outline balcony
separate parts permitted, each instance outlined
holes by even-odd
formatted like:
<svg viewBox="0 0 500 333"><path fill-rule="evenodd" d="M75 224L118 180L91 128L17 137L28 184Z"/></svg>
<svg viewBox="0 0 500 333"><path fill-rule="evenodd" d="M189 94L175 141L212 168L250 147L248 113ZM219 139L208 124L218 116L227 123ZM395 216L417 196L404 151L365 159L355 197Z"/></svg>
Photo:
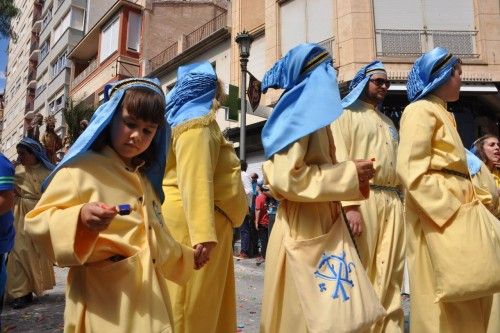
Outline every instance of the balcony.
<svg viewBox="0 0 500 333"><path fill-rule="evenodd" d="M37 84L36 75L36 71L33 71L29 73L28 78L28 89L32 89L36 88L36 82Z"/></svg>
<svg viewBox="0 0 500 333"><path fill-rule="evenodd" d="M35 94L35 98L39 98L37 97L46 89L47 85L46 83L45 83L40 86L36 88Z"/></svg>
<svg viewBox="0 0 500 333"><path fill-rule="evenodd" d="M32 31L36 33L39 33L41 29L42 21L43 20L37 20L35 21L34 22L32 27Z"/></svg>
<svg viewBox="0 0 500 333"><path fill-rule="evenodd" d="M201 41L222 28L226 27L227 17L227 13L224 12L195 30L187 35L186 34L185 41L185 48L187 49L195 45Z"/></svg>
<svg viewBox="0 0 500 333"><path fill-rule="evenodd" d="M99 63L96 58L90 62L90 63L88 67L84 69L81 73L74 78L71 83L71 89L73 89L77 86L86 78L98 68Z"/></svg>
<svg viewBox="0 0 500 333"><path fill-rule="evenodd" d="M218 38L222 36L227 29L227 14L225 11L185 36L181 37L179 41L172 44L163 51L149 60L151 65L150 72L152 72L169 62L187 50L205 41L209 41L209 37Z"/></svg>
<svg viewBox="0 0 500 333"><path fill-rule="evenodd" d="M417 57L431 49L438 46L445 47L452 53L462 58L476 58L479 56L476 52L475 37L478 31L456 31L434 30L406 30L384 29L377 29L376 34L377 56L388 57Z"/></svg>
<svg viewBox="0 0 500 333"><path fill-rule="evenodd" d="M174 58L178 55L178 42L175 42L175 43L171 45L166 49L159 54L154 57L150 59L152 71L158 68L164 64L168 62Z"/></svg>
<svg viewBox="0 0 500 333"><path fill-rule="evenodd" d="M37 40L32 40L31 44L30 45L30 53L29 60L35 61L38 59L40 50L39 49L39 44Z"/></svg>

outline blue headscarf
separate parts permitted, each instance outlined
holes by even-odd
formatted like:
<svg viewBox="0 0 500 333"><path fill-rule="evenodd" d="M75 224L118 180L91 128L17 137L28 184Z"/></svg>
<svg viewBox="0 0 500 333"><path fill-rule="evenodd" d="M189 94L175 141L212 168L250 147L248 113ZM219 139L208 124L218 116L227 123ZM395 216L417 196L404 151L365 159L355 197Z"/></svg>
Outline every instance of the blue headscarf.
<svg viewBox="0 0 500 333"><path fill-rule="evenodd" d="M349 87L349 94L342 99L342 107L347 108L357 101L362 94L370 78L373 74L386 73L385 69L383 65L379 60L376 60L361 68L356 74L352 80Z"/></svg>
<svg viewBox="0 0 500 333"><path fill-rule="evenodd" d="M466 149L465 148L466 152L467 163L470 175L473 176L479 172L483 163L480 158L478 158L475 154L470 151Z"/></svg>
<svg viewBox="0 0 500 333"><path fill-rule="evenodd" d="M159 79L136 78L132 78L115 82L115 83L106 85L104 93L104 98L105 102L98 108L92 117L87 128L78 138L61 161L52 172L44 181L42 185L43 191L47 187L54 176L56 172L81 155L90 150L92 145L102 132L111 122L115 114L120 108L121 102L127 89L134 88L147 88L163 96L164 94L159 85ZM169 141L167 139L170 135L170 128L166 124L158 128L151 144L156 146L159 153L158 157L145 172L161 201L165 200L162 188L162 183L165 167Z"/></svg>
<svg viewBox="0 0 500 333"><path fill-rule="evenodd" d="M340 116L343 111L336 79L336 73L332 65L332 58L325 49L315 44L302 44L292 49L269 70L265 75L262 82L262 92L266 92L268 88L281 88L285 90L273 110L262 131L262 140L266 158L268 159L297 140L319 129L328 125Z"/></svg>
<svg viewBox="0 0 500 333"><path fill-rule="evenodd" d="M432 50L424 54L416 60L408 76L407 89L408 101L413 102L422 98L449 80L453 72L454 66L459 62L459 58L451 54L447 49L441 47L437 47Z"/></svg>
<svg viewBox="0 0 500 333"><path fill-rule="evenodd" d="M39 142L28 137L25 137L21 139L21 141L16 145L18 146L22 146L26 148L35 155L39 162L40 162L49 170L53 170L55 166L49 160L46 154L46 152Z"/></svg>
<svg viewBox="0 0 500 333"><path fill-rule="evenodd" d="M176 84L172 90L168 93L166 98L167 110L167 122L173 128L192 119L202 117L210 112L214 98L215 98L217 77L211 63L206 62L195 63L179 67Z"/></svg>

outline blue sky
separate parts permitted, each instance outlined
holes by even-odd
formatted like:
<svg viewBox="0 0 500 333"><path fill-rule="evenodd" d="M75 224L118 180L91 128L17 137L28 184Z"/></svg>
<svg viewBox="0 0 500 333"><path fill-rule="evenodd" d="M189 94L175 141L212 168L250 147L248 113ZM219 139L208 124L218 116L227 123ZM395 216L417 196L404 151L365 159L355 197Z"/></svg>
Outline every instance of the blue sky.
<svg viewBox="0 0 500 333"><path fill-rule="evenodd" d="M8 39L4 38L0 38L0 92L4 92L5 82L5 75L7 62L8 54Z"/></svg>

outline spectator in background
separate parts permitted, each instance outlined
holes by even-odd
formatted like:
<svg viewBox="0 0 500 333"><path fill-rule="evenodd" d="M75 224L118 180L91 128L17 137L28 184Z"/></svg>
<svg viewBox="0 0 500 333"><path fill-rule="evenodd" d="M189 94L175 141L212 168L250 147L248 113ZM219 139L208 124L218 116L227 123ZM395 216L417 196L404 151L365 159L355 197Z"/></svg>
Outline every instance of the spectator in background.
<svg viewBox="0 0 500 333"><path fill-rule="evenodd" d="M13 224L14 217L13 216L12 209L14 205L14 178L15 170L12 164L4 155L0 153L0 315L2 311L5 287L7 277L6 262L7 253L12 249L15 235ZM1 320L0 322L0 331L1 329Z"/></svg>
<svg viewBox="0 0 500 333"><path fill-rule="evenodd" d="M260 242L261 246L260 252L261 258L258 259L257 264L259 264L265 260L268 240L268 233L269 217L266 204L268 196L267 197L268 189L265 185L258 185L257 188L258 194L255 200L255 217L254 222Z"/></svg>
<svg viewBox="0 0 500 333"><path fill-rule="evenodd" d="M241 177L243 185L247 200L247 204L249 208L249 213L245 217L243 223L239 228L239 232L241 241L241 245L240 252L238 255L240 259L245 259L249 257L250 243L250 229L251 209L253 201L253 188L252 179L246 171L248 166L245 160L240 161L241 173Z"/></svg>

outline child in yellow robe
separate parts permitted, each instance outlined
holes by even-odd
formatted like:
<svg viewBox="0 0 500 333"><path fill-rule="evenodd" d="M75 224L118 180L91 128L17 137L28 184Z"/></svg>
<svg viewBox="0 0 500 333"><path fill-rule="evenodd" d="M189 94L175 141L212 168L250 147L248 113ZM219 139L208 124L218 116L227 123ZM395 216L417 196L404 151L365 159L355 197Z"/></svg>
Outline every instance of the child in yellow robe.
<svg viewBox="0 0 500 333"><path fill-rule="evenodd" d="M400 125L400 141L397 160L397 172L406 191L405 202L405 221L407 225L407 252L410 277L411 301L411 318L410 329L412 333L428 332L479 333L486 332L490 313L491 296L464 301L452 302L435 302L435 274L430 258L430 251L440 251L428 247L422 227L423 223L434 223L446 232L445 226L457 213L459 208L475 199L473 186L469 178L465 149L458 133L453 115L447 111L447 102L456 101L459 97L462 70L459 59L451 54L446 49L438 47L425 54L416 61L409 75L407 87L408 97L412 103L405 108Z"/></svg>
<svg viewBox="0 0 500 333"><path fill-rule="evenodd" d="M66 291L65 332L173 332L171 305L166 279L170 279L178 283L185 283L191 274L194 264L193 250L179 244L171 237L161 214L162 191L161 182L165 164L167 128L164 122L164 95L156 80L142 79L127 79L106 88L106 101L95 113L89 125L54 171L45 181L46 189L36 207L26 216L26 229L35 241L58 266L70 266Z"/></svg>
<svg viewBox="0 0 500 333"><path fill-rule="evenodd" d="M196 257L200 261L210 260L203 269L195 272L185 287L169 283L172 298L175 332L180 333L202 332L211 333L236 332L236 304L234 266L232 252L233 228L240 225L248 211L248 207L240 173L240 163L231 144L223 136L215 119L215 112L218 108L217 96L221 89L217 87L217 77L210 63L202 62L179 67L176 85L167 96L167 121L172 129L171 145L163 185L166 197L163 207L166 223L174 238L186 246L194 247Z"/></svg>
<svg viewBox="0 0 500 333"><path fill-rule="evenodd" d="M34 245L31 238L24 230L26 213L33 209L40 198L42 182L54 168L53 164L49 161L42 146L36 141L26 137L21 140L17 146L18 158L21 164L16 167L16 174L15 178L16 192L14 212L14 223L16 234L14 246L9 255L7 265L8 276L7 285L8 296L14 299L10 306L16 309L26 307L33 299L33 292L39 297L46 290L52 289L55 285L55 279L53 265L49 258Z"/></svg>

